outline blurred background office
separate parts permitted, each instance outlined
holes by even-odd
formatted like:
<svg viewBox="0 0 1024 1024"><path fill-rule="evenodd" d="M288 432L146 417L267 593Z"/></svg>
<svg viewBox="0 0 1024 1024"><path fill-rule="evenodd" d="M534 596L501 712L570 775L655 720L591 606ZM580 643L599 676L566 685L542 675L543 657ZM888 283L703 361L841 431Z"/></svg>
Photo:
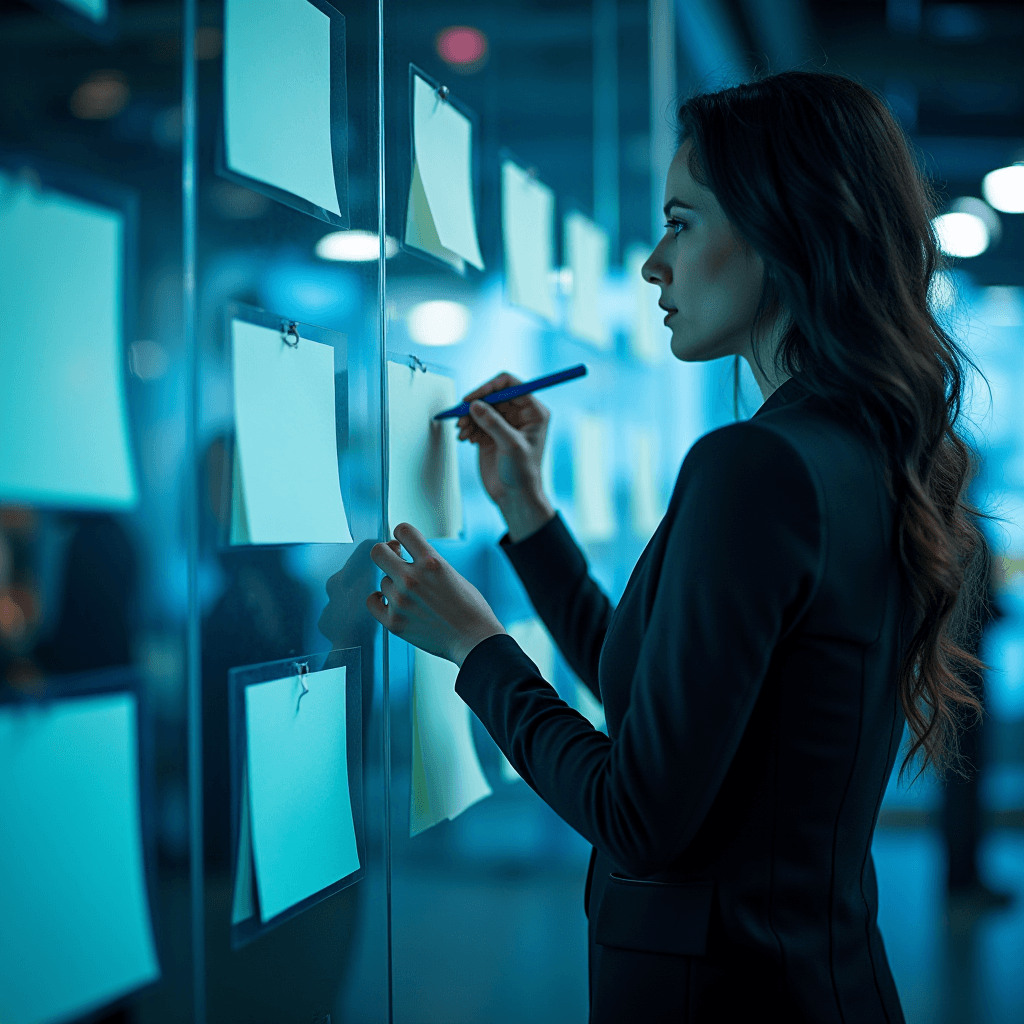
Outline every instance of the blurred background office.
<svg viewBox="0 0 1024 1024"><path fill-rule="evenodd" d="M151 954L109 950L116 963L93 988L63 976L60 932L43 942L0 927L0 1020L68 1020L448 1024L585 1021L587 1000L583 886L589 848L522 783L475 720L462 744L477 787L456 809L416 824L421 742L411 649L368 622L361 605L374 580L365 552L389 527L389 364L452 378L458 396L504 368L526 379L585 361L588 377L541 396L553 411L546 485L610 596L617 597L663 513L681 461L694 439L761 404L754 381L731 362L677 364L639 268L662 229L662 181L674 148L673 108L682 93L734 83L756 71L812 67L851 74L884 95L901 122L938 197L936 229L950 265L934 282L933 306L978 364L966 415L982 459L974 496L990 520L992 616L978 627L986 721L963 741L971 778L890 782L874 844L883 936L909 1024L1024 1023L1024 51L1024 7L1013 3L906 0L176 0L0 0L0 724L82 694L126 688L137 702L139 929L153 937ZM358 776L350 759L360 874L263 927L239 911L239 781L231 670L299 660L319 668L328 650L357 651ZM241 418L232 333L239 322L255 325L332 350L338 477L351 541L246 540L239 532ZM248 22L309 6L330 23L328 166L336 191L314 200L288 177L313 159L273 135L274 104L241 94L241 58L226 45ZM600 725L600 709L552 647L496 542L504 528L479 483L471 448L457 452L461 509L436 547L475 584L571 704ZM410 233L417 176L416 80L440 88L468 129L476 253L431 258ZM24 210L55 210L118 224L106 361L78 363L69 337L93 336L96 258L58 259L74 248L59 231L45 260L22 229ZM550 204L551 244L541 309L510 278L509 174ZM256 70L260 88L286 95L309 71L284 36ZM240 166L230 121L246 115L276 158L277 181ZM18 857L0 855L0 913L22 913ZM39 878L38 916L89 935L90 921L68 922ZM18 975L67 994L63 1002L7 993ZM13 777L0 772L0 807L14 806ZM47 451L75 463L36 473ZM0 816L0 850L12 838Z"/></svg>

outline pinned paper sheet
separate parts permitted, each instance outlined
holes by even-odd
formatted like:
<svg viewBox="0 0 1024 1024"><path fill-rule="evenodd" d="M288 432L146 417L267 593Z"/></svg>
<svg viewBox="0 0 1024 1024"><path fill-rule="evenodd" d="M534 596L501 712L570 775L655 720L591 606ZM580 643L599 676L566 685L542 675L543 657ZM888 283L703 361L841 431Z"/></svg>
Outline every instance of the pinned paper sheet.
<svg viewBox="0 0 1024 1024"><path fill-rule="evenodd" d="M294 195L340 216L331 139L331 22L329 17L306 0L226 0L224 24L224 88L226 163L231 170Z"/></svg>
<svg viewBox="0 0 1024 1024"><path fill-rule="evenodd" d="M492 792L482 770L472 737L469 708L456 693L454 688L459 669L452 663L415 648L412 706L412 780L410 810L410 837L446 819L452 819Z"/></svg>
<svg viewBox="0 0 1024 1024"><path fill-rule="evenodd" d="M651 430L644 428L631 428L629 435L631 458L630 499L631 526L636 537L648 540L658 527L667 508L662 500L658 481L657 438Z"/></svg>
<svg viewBox="0 0 1024 1024"><path fill-rule="evenodd" d="M119 693L60 700L29 706L0 706L0 824L0 1019L6 1024L29 1024L77 1018L157 979L160 974L152 932L144 866L140 812L137 706L134 694Z"/></svg>
<svg viewBox="0 0 1024 1024"><path fill-rule="evenodd" d="M510 623L505 630L518 644L523 651L536 665L542 678L553 685L555 669L555 645L540 619L532 617ZM507 782L518 781L521 777L505 756L501 753L500 764L502 779Z"/></svg>
<svg viewBox="0 0 1024 1024"><path fill-rule="evenodd" d="M413 166L407 212L405 238L406 244L434 255L462 272L466 261L482 271L484 266L477 235L472 172L472 122L446 100L424 79L415 74L413 81Z"/></svg>
<svg viewBox="0 0 1024 1024"><path fill-rule="evenodd" d="M55 504L80 508L128 509L137 503L137 484L128 434L123 367L122 321L124 246L124 225L121 213L56 191L41 192L0 172L0 440L0 501Z"/></svg>
<svg viewBox="0 0 1024 1024"><path fill-rule="evenodd" d="M506 286L509 303L531 310L553 322L556 315L552 283L554 264L553 248L554 192L512 161L507 160L502 163L502 225L504 245Z"/></svg>
<svg viewBox="0 0 1024 1024"><path fill-rule="evenodd" d="M664 361L666 353L670 350L671 332L663 323L665 312L658 305L660 290L643 279L641 271L643 266L652 253L650 247L642 245L633 245L627 252L625 261L627 277L634 300L634 308L630 338L631 351L636 358L650 365L657 365Z"/></svg>
<svg viewBox="0 0 1024 1024"><path fill-rule="evenodd" d="M572 273L572 286L569 298L567 326L572 335L593 345L598 349L607 350L612 347L612 337L604 311L604 294L608 269L609 241L606 232L582 214L573 211L565 217L564 228L565 261Z"/></svg>
<svg viewBox="0 0 1024 1024"><path fill-rule="evenodd" d="M233 319L232 334L236 435L233 478L231 544L350 543L352 539L340 490L335 413L334 348L301 337L294 348L285 342L280 331Z"/></svg>
<svg viewBox="0 0 1024 1024"><path fill-rule="evenodd" d="M104 22L108 16L108 0L61 0L65 5L73 10L86 16L95 22Z"/></svg>
<svg viewBox="0 0 1024 1024"><path fill-rule="evenodd" d="M253 867L260 919L264 922L360 869L349 788L346 722L346 666L245 686L247 753L233 915L233 924L252 914L251 884L245 876ZM242 861L247 848L252 850L252 868Z"/></svg>
<svg viewBox="0 0 1024 1024"><path fill-rule="evenodd" d="M409 522L430 539L451 539L460 536L463 524L463 511L457 459L457 437L452 420L433 421L433 415L457 404L455 384L451 378L396 362L388 361L389 467L388 512L391 529L401 522Z"/></svg>
<svg viewBox="0 0 1024 1024"><path fill-rule="evenodd" d="M612 439L607 420L601 416L582 414L576 420L573 442L573 488L576 532L583 541L603 542L612 539L617 531L614 503L611 455L613 451Z"/></svg>

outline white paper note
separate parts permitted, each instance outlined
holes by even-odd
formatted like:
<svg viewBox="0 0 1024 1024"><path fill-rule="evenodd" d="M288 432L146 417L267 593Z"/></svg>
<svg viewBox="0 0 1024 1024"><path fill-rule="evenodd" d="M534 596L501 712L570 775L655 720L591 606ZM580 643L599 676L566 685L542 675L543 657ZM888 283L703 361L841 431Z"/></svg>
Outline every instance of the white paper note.
<svg viewBox="0 0 1024 1024"><path fill-rule="evenodd" d="M305 0L226 0L224 30L224 88L226 152L229 169L293 194L335 214L340 214L332 156L330 88L331 76L330 18Z"/></svg>
<svg viewBox="0 0 1024 1024"><path fill-rule="evenodd" d="M553 322L556 315L552 283L554 264L553 248L554 192L513 162L506 159L502 164L502 221L505 261L506 288L509 302L530 310Z"/></svg>
<svg viewBox="0 0 1024 1024"><path fill-rule="evenodd" d="M406 221L406 243L441 258L461 271L465 261L482 270L484 266L477 235L472 179L472 123L449 102L442 100L430 84L418 76L414 76L413 97L413 135L414 163Z"/></svg>
<svg viewBox="0 0 1024 1024"><path fill-rule="evenodd" d="M136 699L129 693L58 700L31 707L0 706L0 1019L6 1024L34 1024L76 1018L159 978L146 886L140 820Z"/></svg>
<svg viewBox="0 0 1024 1024"><path fill-rule="evenodd" d="M665 313L658 305L660 290L643 279L641 271L652 251L650 247L638 244L628 248L625 261L626 272L634 302L634 308L630 338L631 351L636 358L649 365L657 365L663 362L670 349L671 332L663 323Z"/></svg>
<svg viewBox="0 0 1024 1024"><path fill-rule="evenodd" d="M569 297L567 325L570 333L602 350L612 348L612 338L604 308L605 292L609 255L609 241L606 232L582 214L573 211L565 217L564 226L565 261L572 274L572 289Z"/></svg>
<svg viewBox="0 0 1024 1024"><path fill-rule="evenodd" d="M580 413L576 421L573 442L573 487L576 531L583 541L604 542L615 537L617 528L614 505L612 466L612 437L606 417Z"/></svg>
<svg viewBox="0 0 1024 1024"><path fill-rule="evenodd" d="M454 691L458 666L415 648L413 691L413 753L410 813L410 837L444 820L453 818L493 792L482 770L472 737L469 708Z"/></svg>
<svg viewBox="0 0 1024 1024"><path fill-rule="evenodd" d="M629 442L631 455L630 500L631 525L635 536L645 540L649 539L658 527L667 507L662 499L659 481L657 436L649 428L634 428L629 430Z"/></svg>
<svg viewBox="0 0 1024 1024"><path fill-rule="evenodd" d="M335 413L334 348L302 337L294 348L284 342L279 331L233 319L232 328L236 437L231 543L275 544L294 543L350 543L352 539L340 490Z"/></svg>
<svg viewBox="0 0 1024 1024"><path fill-rule="evenodd" d="M61 0L65 5L79 13L83 14L92 20L98 22L102 22L106 20L108 15L108 0Z"/></svg>
<svg viewBox="0 0 1024 1024"><path fill-rule="evenodd" d="M457 459L457 436L453 420L433 421L433 415L457 404L455 384L452 378L388 361L389 457L388 511L391 529L401 522L409 522L431 539L451 539L460 536L463 524L463 511Z"/></svg>
<svg viewBox="0 0 1024 1024"><path fill-rule="evenodd" d="M356 871L360 867L349 792L346 722L346 666L342 666L303 676L308 690L305 695L298 675L245 687L250 828L261 921L266 921Z"/></svg>
<svg viewBox="0 0 1024 1024"><path fill-rule="evenodd" d="M128 436L123 370L122 311L124 225L119 212L54 191L41 192L0 173L0 501L43 503L82 508L128 509L137 503L136 478Z"/></svg>
<svg viewBox="0 0 1024 1024"><path fill-rule="evenodd" d="M542 678L554 686L555 662L555 645L545 627L539 618L532 617L511 622L506 628L507 633L516 641L523 651L536 665ZM506 757L502 754L500 760L501 775L504 781L513 782L522 778Z"/></svg>

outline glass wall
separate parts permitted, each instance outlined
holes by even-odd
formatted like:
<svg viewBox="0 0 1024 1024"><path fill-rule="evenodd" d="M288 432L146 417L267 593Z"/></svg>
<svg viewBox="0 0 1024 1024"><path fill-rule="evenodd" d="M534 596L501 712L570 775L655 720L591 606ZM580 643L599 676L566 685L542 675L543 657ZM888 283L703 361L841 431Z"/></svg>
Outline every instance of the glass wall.
<svg viewBox="0 0 1024 1024"><path fill-rule="evenodd" d="M614 602L659 522L686 451L702 433L755 411L761 394L732 361L679 364L640 268L662 230L662 179L675 146L671 116L680 93L747 75L760 52L781 68L827 53L889 98L942 194L942 210L980 216L989 245L941 279L934 301L993 387L978 386L969 411L985 462L976 499L1003 518L993 525L1002 616L986 634L989 718L978 813L987 829L976 856L988 886L1018 893L1015 911L957 917L944 902L946 791L937 783L889 787L876 840L882 926L909 1021L1015 1020L1024 998L1006 955L1022 938L1024 792L1021 495L1021 216L981 186L987 172L1022 159L1018 20L978 5L858 4L593 0L440 6L403 0L6 0L0 3L0 961L0 1020L182 1022L561 1022L587 1019L585 889L589 846L529 789L452 690L456 669L384 633L364 605L381 578L368 550L406 519L473 583L564 699L602 728L602 711L552 644L498 543L505 525L481 483L476 449L430 417L503 371L525 379L584 364L586 376L540 395L551 411L543 471L545 487ZM941 88L933 78L953 54L961 77Z"/></svg>

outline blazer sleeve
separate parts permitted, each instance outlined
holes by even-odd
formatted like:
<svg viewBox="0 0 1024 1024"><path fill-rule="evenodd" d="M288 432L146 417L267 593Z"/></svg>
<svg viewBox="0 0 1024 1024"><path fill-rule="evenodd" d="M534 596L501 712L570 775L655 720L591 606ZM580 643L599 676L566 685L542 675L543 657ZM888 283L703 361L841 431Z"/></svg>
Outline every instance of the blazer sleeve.
<svg viewBox="0 0 1024 1024"><path fill-rule="evenodd" d="M733 758L762 685L775 646L808 607L821 576L823 530L819 493L809 468L789 442L769 428L742 422L708 434L692 448L680 472L662 566L635 665L603 666L631 674L629 705L613 738L603 734L562 701L508 635L491 636L472 650L461 669L455 686L522 777L566 821L623 870L639 878L654 875L675 861L700 827Z"/></svg>
<svg viewBox="0 0 1024 1024"><path fill-rule="evenodd" d="M589 574L586 560L560 516L556 516L533 534L515 544L508 541L507 534L499 542L525 587L532 604L571 668L599 700L598 663L612 608L610 601Z"/></svg>

